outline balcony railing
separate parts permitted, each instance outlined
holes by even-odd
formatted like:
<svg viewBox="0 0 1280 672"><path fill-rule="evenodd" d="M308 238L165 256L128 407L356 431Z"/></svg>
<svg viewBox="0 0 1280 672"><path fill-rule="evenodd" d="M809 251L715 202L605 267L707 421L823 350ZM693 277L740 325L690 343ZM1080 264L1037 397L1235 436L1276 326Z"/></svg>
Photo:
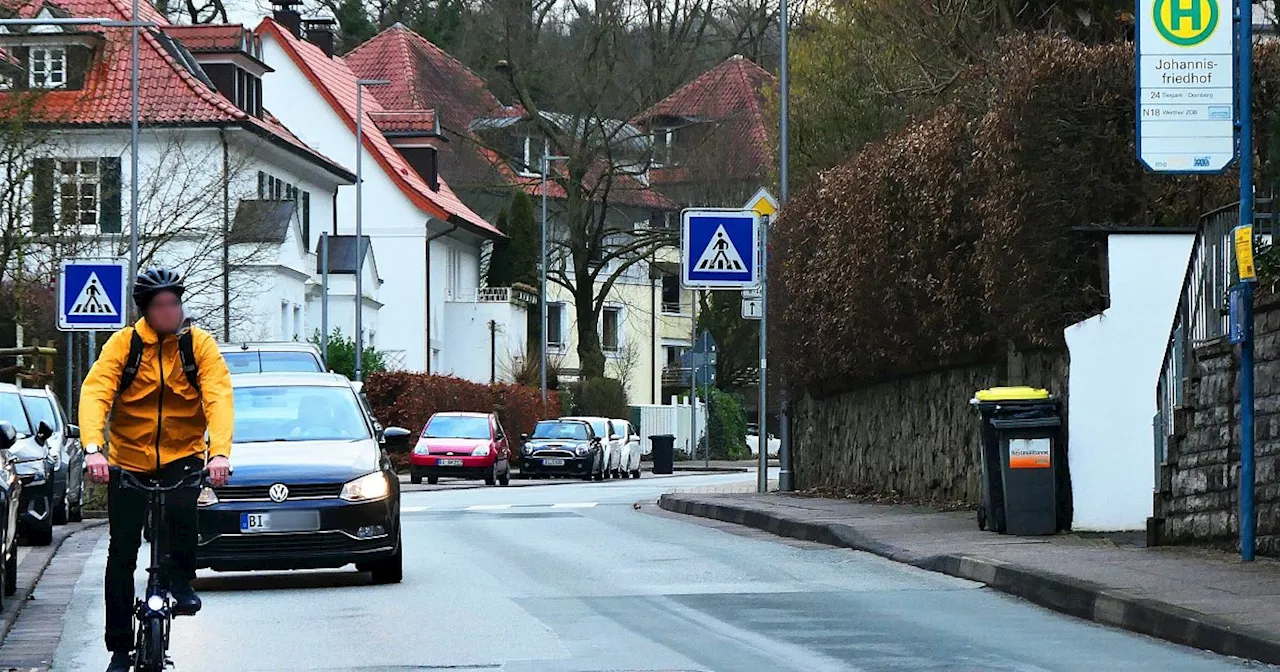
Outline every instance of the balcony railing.
<svg viewBox="0 0 1280 672"><path fill-rule="evenodd" d="M513 287L497 287L473 288L462 290L451 290L446 292L446 300L452 302L487 303L516 303L537 304L538 300L537 293L521 286Z"/></svg>

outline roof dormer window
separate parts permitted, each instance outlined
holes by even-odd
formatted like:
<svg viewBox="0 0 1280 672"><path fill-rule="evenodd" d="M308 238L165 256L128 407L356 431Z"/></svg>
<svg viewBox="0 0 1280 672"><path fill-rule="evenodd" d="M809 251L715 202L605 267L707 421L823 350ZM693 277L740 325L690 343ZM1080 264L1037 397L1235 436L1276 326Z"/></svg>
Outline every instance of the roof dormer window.
<svg viewBox="0 0 1280 672"><path fill-rule="evenodd" d="M29 50L28 62L29 86L34 89L45 89L62 88L67 84L67 53L65 48L59 47L34 47Z"/></svg>
<svg viewBox="0 0 1280 672"><path fill-rule="evenodd" d="M653 157L652 168L660 168L672 166L676 164L674 149L676 128L655 128L652 134Z"/></svg>

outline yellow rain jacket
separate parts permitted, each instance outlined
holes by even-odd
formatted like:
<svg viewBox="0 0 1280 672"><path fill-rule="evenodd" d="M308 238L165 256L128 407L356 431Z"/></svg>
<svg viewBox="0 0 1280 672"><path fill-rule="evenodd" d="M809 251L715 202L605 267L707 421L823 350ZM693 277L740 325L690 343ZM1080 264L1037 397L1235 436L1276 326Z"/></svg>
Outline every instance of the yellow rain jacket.
<svg viewBox="0 0 1280 672"><path fill-rule="evenodd" d="M161 466L192 455L203 455L206 448L204 434L209 431L209 457L230 455L234 416L230 373L213 337L204 330L192 327L193 346L200 384L199 391L189 383L182 369L176 336L170 335L162 339L142 318L131 328L122 329L111 336L83 383L79 413L82 444L108 446L106 453L110 464L135 472L153 472ZM117 396L120 380L128 359L133 328L144 342L143 354L137 375L131 386ZM104 430L110 417L110 442L104 442Z"/></svg>

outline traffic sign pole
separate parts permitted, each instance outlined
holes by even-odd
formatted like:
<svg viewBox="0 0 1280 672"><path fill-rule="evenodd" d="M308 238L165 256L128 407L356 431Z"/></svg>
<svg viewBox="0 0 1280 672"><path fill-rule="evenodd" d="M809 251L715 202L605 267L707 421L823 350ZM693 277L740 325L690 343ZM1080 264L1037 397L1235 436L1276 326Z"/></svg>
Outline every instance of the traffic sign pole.
<svg viewBox="0 0 1280 672"><path fill-rule="evenodd" d="M769 434L767 420L767 264L768 249L767 245L768 217L760 217L760 248L758 252L760 262L760 292L763 309L760 321L759 346L758 442L758 493L766 493L768 484L768 438Z"/></svg>
<svg viewBox="0 0 1280 672"><path fill-rule="evenodd" d="M1254 451L1254 365L1253 282L1242 279L1243 284L1241 301L1243 310L1244 338L1241 344L1241 465L1239 507L1241 558L1245 562L1254 561L1256 521L1254 503L1255 458ZM1239 77L1238 82L1240 192L1240 225L1251 231L1254 216L1252 124L1252 3L1244 0L1236 0L1236 23L1238 30L1237 44Z"/></svg>

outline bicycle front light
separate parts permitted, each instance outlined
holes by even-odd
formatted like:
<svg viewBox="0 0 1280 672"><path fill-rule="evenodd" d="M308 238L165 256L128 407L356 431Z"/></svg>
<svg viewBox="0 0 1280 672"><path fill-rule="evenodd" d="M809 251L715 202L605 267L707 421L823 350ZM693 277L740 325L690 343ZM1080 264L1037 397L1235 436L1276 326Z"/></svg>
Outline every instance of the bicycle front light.
<svg viewBox="0 0 1280 672"><path fill-rule="evenodd" d="M344 500L351 502L362 502L379 500L388 497L390 493L390 484L385 474L380 471L371 473L348 482L344 485L340 497Z"/></svg>
<svg viewBox="0 0 1280 672"><path fill-rule="evenodd" d="M153 595L147 598L147 607L152 611L157 612L162 610L165 605L164 599L159 595Z"/></svg>
<svg viewBox="0 0 1280 672"><path fill-rule="evenodd" d="M205 486L201 491L197 503L199 507L205 507L217 504L219 500L213 488Z"/></svg>

